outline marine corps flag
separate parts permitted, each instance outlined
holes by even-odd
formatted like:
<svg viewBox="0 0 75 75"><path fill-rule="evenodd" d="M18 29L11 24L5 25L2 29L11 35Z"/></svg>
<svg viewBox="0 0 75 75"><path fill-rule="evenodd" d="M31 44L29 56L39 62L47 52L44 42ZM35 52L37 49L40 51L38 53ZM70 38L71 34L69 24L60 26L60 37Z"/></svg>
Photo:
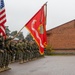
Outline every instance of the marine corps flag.
<svg viewBox="0 0 75 75"><path fill-rule="evenodd" d="M46 14L47 9L46 11L47 6L46 2L37 13L29 20L25 26L29 31L34 39L38 45L39 47L39 51L42 56L44 53L44 49L47 44L46 31L46 16L47 12Z"/></svg>

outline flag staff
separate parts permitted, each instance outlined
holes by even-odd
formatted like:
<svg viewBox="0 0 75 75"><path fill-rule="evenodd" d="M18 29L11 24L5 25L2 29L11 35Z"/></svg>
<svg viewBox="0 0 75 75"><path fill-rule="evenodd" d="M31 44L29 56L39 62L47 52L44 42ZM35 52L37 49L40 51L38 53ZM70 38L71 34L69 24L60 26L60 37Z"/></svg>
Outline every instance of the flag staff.
<svg viewBox="0 0 75 75"><path fill-rule="evenodd" d="M11 41L18 35L25 26L25 24L19 31L16 35L14 35L13 39Z"/></svg>

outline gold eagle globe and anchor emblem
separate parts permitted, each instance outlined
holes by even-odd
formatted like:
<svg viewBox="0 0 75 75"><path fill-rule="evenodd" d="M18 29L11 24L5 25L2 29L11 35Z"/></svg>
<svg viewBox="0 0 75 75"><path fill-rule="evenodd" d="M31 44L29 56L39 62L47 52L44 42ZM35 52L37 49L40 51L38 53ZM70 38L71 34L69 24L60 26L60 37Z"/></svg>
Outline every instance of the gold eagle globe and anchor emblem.
<svg viewBox="0 0 75 75"><path fill-rule="evenodd" d="M44 26L41 24L38 28L38 30L40 34L44 34Z"/></svg>

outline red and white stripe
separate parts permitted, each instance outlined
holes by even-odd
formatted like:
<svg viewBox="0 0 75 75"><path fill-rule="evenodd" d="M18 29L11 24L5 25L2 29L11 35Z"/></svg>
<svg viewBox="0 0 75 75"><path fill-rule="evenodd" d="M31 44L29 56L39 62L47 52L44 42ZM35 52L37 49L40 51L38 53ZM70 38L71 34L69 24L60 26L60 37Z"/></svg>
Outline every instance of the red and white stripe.
<svg viewBox="0 0 75 75"><path fill-rule="evenodd" d="M5 9L4 6L1 10L0 8L0 32L2 36L5 36L6 32L5 34L5 28L6 16Z"/></svg>

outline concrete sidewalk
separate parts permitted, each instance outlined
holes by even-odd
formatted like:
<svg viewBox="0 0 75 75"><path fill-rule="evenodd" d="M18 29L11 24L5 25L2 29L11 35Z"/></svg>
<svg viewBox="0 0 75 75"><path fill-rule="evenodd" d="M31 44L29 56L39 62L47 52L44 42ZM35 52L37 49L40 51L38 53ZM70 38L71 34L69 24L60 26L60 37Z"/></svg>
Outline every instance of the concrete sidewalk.
<svg viewBox="0 0 75 75"><path fill-rule="evenodd" d="M46 56L43 58L41 58L33 61L27 62L23 64L15 63L10 64L9 67L12 69L1 73L0 74L1 75L75 75L75 56Z"/></svg>

